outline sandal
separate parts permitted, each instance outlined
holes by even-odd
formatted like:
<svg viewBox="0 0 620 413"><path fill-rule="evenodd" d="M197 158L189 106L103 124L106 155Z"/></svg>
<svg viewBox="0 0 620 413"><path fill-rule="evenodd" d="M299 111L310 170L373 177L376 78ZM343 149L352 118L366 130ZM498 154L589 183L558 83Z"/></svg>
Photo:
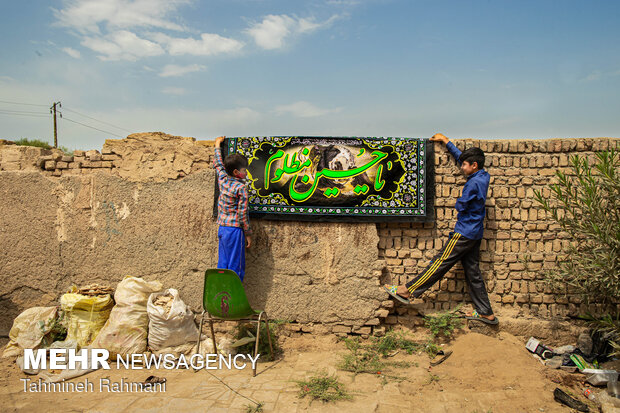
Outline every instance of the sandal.
<svg viewBox="0 0 620 413"><path fill-rule="evenodd" d="M469 320L473 320L480 321L487 324L492 325L496 325L500 322L499 321L497 317L495 317L491 320L481 315L475 310L473 310L471 314L472 315L467 315L465 318Z"/></svg>
<svg viewBox="0 0 620 413"><path fill-rule="evenodd" d="M430 365L434 367L444 362L447 358L451 356L453 352L452 351L448 351L444 353L442 357L434 361L432 361L431 360ZM438 354L439 356L439 353Z"/></svg>
<svg viewBox="0 0 620 413"><path fill-rule="evenodd" d="M152 375L147 377L143 384L153 384L164 383L166 382L166 378L163 378Z"/></svg>
<svg viewBox="0 0 620 413"><path fill-rule="evenodd" d="M580 401L571 397L565 392L558 388L554 389L554 398L556 401L565 405L580 412L589 412L589 408L587 405Z"/></svg>
<svg viewBox="0 0 620 413"><path fill-rule="evenodd" d="M396 293L398 285L394 285L386 286L384 285L383 287L386 292L391 296L401 302L405 304L411 304L410 300L401 296Z"/></svg>

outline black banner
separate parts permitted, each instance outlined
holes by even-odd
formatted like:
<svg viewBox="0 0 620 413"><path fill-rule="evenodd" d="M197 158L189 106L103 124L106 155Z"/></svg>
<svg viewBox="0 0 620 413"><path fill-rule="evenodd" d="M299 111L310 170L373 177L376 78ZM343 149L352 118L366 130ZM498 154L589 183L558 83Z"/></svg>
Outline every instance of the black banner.
<svg viewBox="0 0 620 413"><path fill-rule="evenodd" d="M375 222L392 221L431 221L433 217L433 198L434 186L432 145L427 139L360 137L240 137L226 139L223 148L225 153L240 153L249 160L248 174L249 208L252 217L270 219L335 221L371 221Z"/></svg>

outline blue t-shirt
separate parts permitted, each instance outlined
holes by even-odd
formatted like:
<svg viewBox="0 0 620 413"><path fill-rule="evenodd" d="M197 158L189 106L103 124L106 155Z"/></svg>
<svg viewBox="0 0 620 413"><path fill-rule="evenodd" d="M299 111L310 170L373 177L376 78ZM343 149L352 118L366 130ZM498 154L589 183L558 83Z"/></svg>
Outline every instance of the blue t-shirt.
<svg viewBox="0 0 620 413"><path fill-rule="evenodd" d="M454 231L462 235L467 238L477 240L483 238L483 221L486 213L485 206L490 179L490 175L483 168L467 177L467 181L463 188L462 195L456 201L455 207L458 212L457 217L457 221ZM462 152L451 142L448 142L446 147L449 152L457 161Z"/></svg>

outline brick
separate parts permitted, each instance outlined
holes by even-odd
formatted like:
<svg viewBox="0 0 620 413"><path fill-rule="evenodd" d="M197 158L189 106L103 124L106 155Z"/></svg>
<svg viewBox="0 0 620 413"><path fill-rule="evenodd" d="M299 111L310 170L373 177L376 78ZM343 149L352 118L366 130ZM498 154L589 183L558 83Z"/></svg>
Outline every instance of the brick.
<svg viewBox="0 0 620 413"><path fill-rule="evenodd" d="M529 295L527 294L519 294L517 295L516 296L516 302L520 304L529 302Z"/></svg>
<svg viewBox="0 0 620 413"><path fill-rule="evenodd" d="M352 332L358 334L371 334L372 332L372 328L370 327L360 327L356 329L355 327L352 331Z"/></svg>
<svg viewBox="0 0 620 413"><path fill-rule="evenodd" d="M67 169L69 164L67 162L63 162L61 161L56 163L56 168L59 169Z"/></svg>
<svg viewBox="0 0 620 413"><path fill-rule="evenodd" d="M52 160L48 160L50 161L46 161L44 165L45 170L54 170L56 167L56 162Z"/></svg>
<svg viewBox="0 0 620 413"><path fill-rule="evenodd" d="M389 314L389 310L385 309L380 309L376 311L375 312L375 316L381 318L386 318Z"/></svg>
<svg viewBox="0 0 620 413"><path fill-rule="evenodd" d="M490 301L497 302L495 303L500 303L502 297L498 294L490 294L489 297Z"/></svg>
<svg viewBox="0 0 620 413"><path fill-rule="evenodd" d="M96 150L88 150L90 151L86 151L85 156L88 158L93 161L99 161L103 158L101 158L101 154Z"/></svg>
<svg viewBox="0 0 620 413"><path fill-rule="evenodd" d="M543 296L541 295L535 295L537 296L532 296L530 297L530 301L531 303L540 304L543 302Z"/></svg>
<svg viewBox="0 0 620 413"><path fill-rule="evenodd" d="M372 326L376 326L380 325L380 321L379 318L374 318L369 320L364 324L367 325Z"/></svg>
<svg viewBox="0 0 620 413"><path fill-rule="evenodd" d="M386 328L382 326L380 327L374 327L373 332L374 335L378 337L384 336L386 333Z"/></svg>
<svg viewBox="0 0 620 413"><path fill-rule="evenodd" d="M345 334L351 333L351 327L347 326L337 325L332 327L332 333L347 333Z"/></svg>
<svg viewBox="0 0 620 413"><path fill-rule="evenodd" d="M501 302L504 304L513 304L515 301L515 297L512 295L505 295L504 297L503 295Z"/></svg>

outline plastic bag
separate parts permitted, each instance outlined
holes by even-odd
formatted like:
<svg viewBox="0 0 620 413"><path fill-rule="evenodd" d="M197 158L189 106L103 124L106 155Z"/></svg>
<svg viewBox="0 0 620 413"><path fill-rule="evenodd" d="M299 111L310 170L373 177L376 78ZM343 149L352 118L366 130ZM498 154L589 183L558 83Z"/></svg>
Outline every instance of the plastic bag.
<svg viewBox="0 0 620 413"><path fill-rule="evenodd" d="M86 363L83 365L82 361L77 361L74 369L65 368L56 373L57 370L45 369L47 370L40 370L38 377L48 383L54 383L72 379L73 378L81 376L96 370L96 368L91 368L92 358L91 360L92 354L88 351ZM64 342L55 342L50 348L77 349L78 346L76 342L68 340ZM65 358L64 362L59 361L58 364L67 366L68 360Z"/></svg>
<svg viewBox="0 0 620 413"><path fill-rule="evenodd" d="M88 296L76 293L66 293L61 298L61 308L65 311L67 322L67 340L75 341L82 347L89 345L96 337L108 319L113 306L114 302L109 294L98 296Z"/></svg>
<svg viewBox="0 0 620 413"><path fill-rule="evenodd" d="M13 325L9 333L10 340L3 353L3 357L20 356L23 352L23 348L34 349L39 348L44 337L52 330L54 322L58 318L57 307L34 307L24 311L15 318ZM44 342L43 346L48 345L50 343Z"/></svg>
<svg viewBox="0 0 620 413"><path fill-rule="evenodd" d="M68 340L63 341L56 341L52 343L49 347L49 349L73 349L77 351L79 347L77 341ZM26 369L24 366L24 356L18 356L16 360L17 366L26 374L33 375L38 374L43 370L40 368L32 368Z"/></svg>
<svg viewBox="0 0 620 413"><path fill-rule="evenodd" d="M92 348L103 348L109 350L111 358L117 355L124 356L135 353L142 353L146 350L148 321L147 306L147 301L151 293L160 291L163 285L158 281L146 281L138 277L127 276L118 284L114 296L116 305L112 310L106 323L90 346Z"/></svg>
<svg viewBox="0 0 620 413"><path fill-rule="evenodd" d="M177 289L168 289L163 292L151 294L148 301L147 308L149 319L148 346L153 350L159 350L170 347L175 347L184 344L197 341L198 330L194 321L194 314L184 302L180 299Z"/></svg>
<svg viewBox="0 0 620 413"><path fill-rule="evenodd" d="M194 342L182 344L177 346L169 347L158 350L153 350L152 354L159 355L172 354L176 358L180 357L181 353L186 356L190 356L197 353L197 342ZM203 338L200 343L200 354L213 354L214 352L212 340L209 336L208 338Z"/></svg>

